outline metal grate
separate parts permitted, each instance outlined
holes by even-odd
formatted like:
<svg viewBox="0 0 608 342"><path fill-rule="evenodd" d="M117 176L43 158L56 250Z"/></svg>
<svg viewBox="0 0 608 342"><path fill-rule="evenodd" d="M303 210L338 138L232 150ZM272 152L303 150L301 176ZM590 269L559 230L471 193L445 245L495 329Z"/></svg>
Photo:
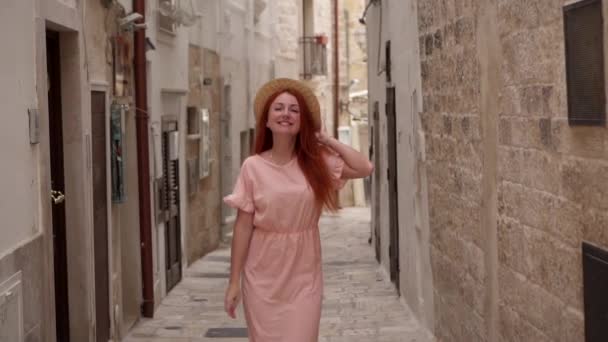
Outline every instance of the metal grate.
<svg viewBox="0 0 608 342"><path fill-rule="evenodd" d="M216 338L248 338L248 333L247 328L211 328L206 331L205 337Z"/></svg>
<svg viewBox="0 0 608 342"><path fill-rule="evenodd" d="M586 342L603 342L608 341L608 290L608 256L608 251L599 248L583 242L583 269L584 291L585 323L585 328Z"/></svg>
<svg viewBox="0 0 608 342"><path fill-rule="evenodd" d="M565 52L566 60L568 110L569 124L574 125L604 125L606 120L605 103L604 56L603 49L603 21L601 0L584 0L574 4L564 7Z"/></svg>
<svg viewBox="0 0 608 342"><path fill-rule="evenodd" d="M193 272L189 274L191 277L200 278L228 278L231 276L227 273L221 273L203 272Z"/></svg>

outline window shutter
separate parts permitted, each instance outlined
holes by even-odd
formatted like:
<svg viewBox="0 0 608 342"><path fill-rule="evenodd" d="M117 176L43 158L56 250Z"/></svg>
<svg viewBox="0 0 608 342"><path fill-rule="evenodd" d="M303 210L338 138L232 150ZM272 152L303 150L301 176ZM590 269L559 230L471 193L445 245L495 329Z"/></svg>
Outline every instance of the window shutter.
<svg viewBox="0 0 608 342"><path fill-rule="evenodd" d="M586 0L564 7L565 53L566 57L568 116L570 125L604 125L606 120L605 97L605 86L603 40L603 29L602 6L601 0Z"/></svg>

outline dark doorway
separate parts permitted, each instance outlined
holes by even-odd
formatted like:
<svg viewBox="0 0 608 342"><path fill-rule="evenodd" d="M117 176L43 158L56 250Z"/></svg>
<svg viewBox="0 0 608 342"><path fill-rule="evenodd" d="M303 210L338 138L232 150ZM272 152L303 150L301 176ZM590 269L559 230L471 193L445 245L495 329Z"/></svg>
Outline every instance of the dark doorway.
<svg viewBox="0 0 608 342"><path fill-rule="evenodd" d="M583 286L585 318L585 342L603 342L608 341L608 327L607 323L608 313L608 295L606 291L608 287L608 250L584 242L582 246L583 262Z"/></svg>
<svg viewBox="0 0 608 342"><path fill-rule="evenodd" d="M377 261L381 263L381 227L380 223L381 181L381 173L379 166L381 161L380 158L379 148L380 144L379 102L375 101L373 105L373 124L371 128L372 144L370 144L370 153L376 168L374 172L373 182L374 186L374 223L373 227L375 246L375 253Z"/></svg>
<svg viewBox="0 0 608 342"><path fill-rule="evenodd" d="M163 122L162 142L163 162L163 171L161 207L164 212L165 222L165 246L166 268L166 285L168 293L182 278L181 262L181 237L180 218L179 213L180 209L179 170L179 160L177 155L178 133L178 122L173 120Z"/></svg>
<svg viewBox="0 0 608 342"><path fill-rule="evenodd" d="M231 193L233 184L232 176L232 151L231 118L232 110L231 85L224 85L222 99L223 107L221 111L220 122L220 149L221 157L220 166L221 170L220 174L221 182L221 189L222 197ZM226 223L227 218L231 216L232 212L232 209L222 201L221 208L222 223Z"/></svg>
<svg viewBox="0 0 608 342"><path fill-rule="evenodd" d="M64 153L63 148L61 76L59 32L47 31L46 36L47 64L48 94L50 156L51 172L51 193L54 270L55 302L56 328L57 341L65 342L69 341L68 279L67 258L66 219L65 208Z"/></svg>
<svg viewBox="0 0 608 342"><path fill-rule="evenodd" d="M109 286L108 236L108 204L106 148L106 93L101 91L92 91L91 95L92 133L92 155L94 228L95 281L96 325L96 342L107 342L110 338Z"/></svg>
<svg viewBox="0 0 608 342"><path fill-rule="evenodd" d="M400 270L399 261L399 244L398 201L398 185L397 178L398 174L397 165L397 152L396 150L397 140L395 92L395 87L386 87L386 107L387 123L388 167L387 171L389 199L389 219L390 241L389 251L390 265L390 276L396 287L399 291L399 274Z"/></svg>

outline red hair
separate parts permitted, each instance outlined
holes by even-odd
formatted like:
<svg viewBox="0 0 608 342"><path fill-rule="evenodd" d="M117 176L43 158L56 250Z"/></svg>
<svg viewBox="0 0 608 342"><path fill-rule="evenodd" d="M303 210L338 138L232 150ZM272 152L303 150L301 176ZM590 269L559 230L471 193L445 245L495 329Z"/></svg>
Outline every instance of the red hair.
<svg viewBox="0 0 608 342"><path fill-rule="evenodd" d="M260 118L256 124L256 139L254 153L259 154L272 148L273 144L273 139L272 132L266 125L271 104L279 95L286 92L294 96L298 102L300 113L300 130L296 137L295 150L299 165L314 193L317 206L320 208L324 207L332 211L338 210L337 199L337 194L334 189L333 180L323 155L324 147L320 146L315 135L316 131L315 125L310 111L303 98L297 91L285 90L276 93L269 97Z"/></svg>

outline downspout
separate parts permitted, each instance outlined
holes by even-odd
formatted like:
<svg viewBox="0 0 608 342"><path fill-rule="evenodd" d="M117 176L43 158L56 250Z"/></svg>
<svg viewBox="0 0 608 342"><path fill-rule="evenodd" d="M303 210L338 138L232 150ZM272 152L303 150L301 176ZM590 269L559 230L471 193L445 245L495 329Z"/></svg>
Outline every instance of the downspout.
<svg viewBox="0 0 608 342"><path fill-rule="evenodd" d="M333 105L334 109L333 118L334 116L334 131L333 133L335 138L338 139L339 111L340 94L339 77L339 19L338 4L338 0L333 0L333 14L334 18L333 22L334 26L334 48L333 55L334 64L333 62L334 72L334 101ZM336 199L338 207L341 208L340 204L340 200L339 191L336 191Z"/></svg>
<svg viewBox="0 0 608 342"><path fill-rule="evenodd" d="M148 114L147 103L147 89L145 43L145 30L134 31L134 63L136 118L138 178L140 229L140 245L142 276L142 291L143 296L142 313L144 317L153 317L154 307L153 276L152 249L151 222L150 171L149 158ZM145 22L145 0L133 0L133 10L143 16L139 23Z"/></svg>
<svg viewBox="0 0 608 342"><path fill-rule="evenodd" d="M333 11L334 21L333 19L334 28L333 32L334 38L333 62L334 74L334 98L333 104L334 130L333 134L336 139L338 138L339 112L340 91L339 88L339 19L338 4L338 0L333 0Z"/></svg>

